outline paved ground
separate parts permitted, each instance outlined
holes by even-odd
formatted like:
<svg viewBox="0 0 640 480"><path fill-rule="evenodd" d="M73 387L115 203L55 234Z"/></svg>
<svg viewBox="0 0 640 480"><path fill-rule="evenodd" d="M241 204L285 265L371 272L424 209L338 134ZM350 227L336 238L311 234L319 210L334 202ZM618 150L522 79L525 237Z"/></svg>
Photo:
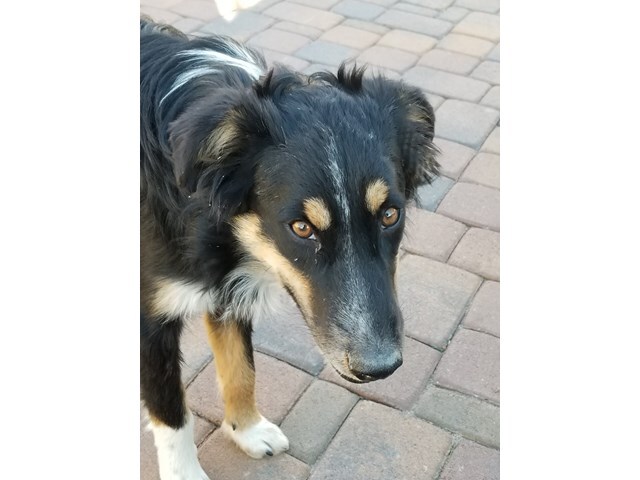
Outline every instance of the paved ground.
<svg viewBox="0 0 640 480"><path fill-rule="evenodd" d="M201 463L213 480L258 479L282 479L395 480L399 479L486 480L499 478L499 153L499 41L499 0L289 0L237 1L242 7L255 2L228 22L212 0L142 0L141 12L193 34L226 33L261 49L269 62L282 62L306 72L335 68L344 59L355 58L424 89L436 110L436 143L441 149L442 177L432 186L421 190L420 207L411 212L399 270L399 294L406 320L404 364L391 378L361 387L344 382L326 366L293 306L279 318L258 325L255 335L258 401L264 415L280 425L291 441L289 453L265 460L252 460L234 447L217 428L222 418L222 406L215 383L215 371L202 327L197 322L184 337L185 377L189 404L196 414L196 432ZM158 479L152 435L141 429L141 471L143 480Z"/></svg>

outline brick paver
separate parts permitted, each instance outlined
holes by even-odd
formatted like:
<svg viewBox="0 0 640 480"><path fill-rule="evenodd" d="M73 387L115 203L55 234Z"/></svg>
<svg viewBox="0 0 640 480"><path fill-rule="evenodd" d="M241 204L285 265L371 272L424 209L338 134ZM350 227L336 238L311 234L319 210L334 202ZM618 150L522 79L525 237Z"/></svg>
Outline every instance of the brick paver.
<svg viewBox="0 0 640 480"><path fill-rule="evenodd" d="M273 318L265 318L253 326L257 377L257 400L262 414L282 427L292 443L288 453L257 461L243 454L217 429L224 411L215 376L215 367L200 318L190 322L181 342L184 359L183 375L189 404L195 414L195 438L201 463L212 479L390 479L487 480L499 478L499 326L500 52L500 0L267 0L240 2L236 13L211 0L141 0L141 12L193 35L224 34L248 43L263 53L269 64L281 63L301 72L332 71L346 59L368 64L368 71L417 86L424 92L436 111L436 139L442 176L418 190L416 206L409 206L397 277L399 301L405 318L404 365L388 379L360 386L345 381L324 360L298 310L289 299ZM151 433L141 428L141 479L158 480L157 462Z"/></svg>
<svg viewBox="0 0 640 480"><path fill-rule="evenodd" d="M364 401L357 405L349 416L324 455L317 464L309 480L363 479L374 480L405 479L436 479L452 441L450 434L426 422L393 409L370 402Z"/></svg>

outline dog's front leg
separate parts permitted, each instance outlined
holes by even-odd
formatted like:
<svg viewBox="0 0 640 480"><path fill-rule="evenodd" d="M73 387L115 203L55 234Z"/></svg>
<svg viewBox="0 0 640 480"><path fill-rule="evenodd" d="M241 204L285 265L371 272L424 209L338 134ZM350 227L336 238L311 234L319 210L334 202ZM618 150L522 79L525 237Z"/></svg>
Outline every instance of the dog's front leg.
<svg viewBox="0 0 640 480"><path fill-rule="evenodd" d="M213 351L219 385L222 393L225 409L225 416L222 426L223 431L246 453L253 458L261 458L266 455L271 456L287 450L289 446L288 440L279 427L265 419L258 411L255 400L255 372L251 339L251 324L239 321L219 321L211 314L206 314L205 319L209 341Z"/></svg>

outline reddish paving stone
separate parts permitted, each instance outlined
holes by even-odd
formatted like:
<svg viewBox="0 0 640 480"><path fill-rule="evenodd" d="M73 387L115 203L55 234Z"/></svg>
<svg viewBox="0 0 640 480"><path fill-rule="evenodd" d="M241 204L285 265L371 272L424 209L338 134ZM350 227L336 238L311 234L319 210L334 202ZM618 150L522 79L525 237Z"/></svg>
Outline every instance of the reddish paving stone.
<svg viewBox="0 0 640 480"><path fill-rule="evenodd" d="M335 43L322 40L316 40L297 51L295 55L299 57L314 63L320 63L337 66L347 59L353 58L357 55L358 51L354 49Z"/></svg>
<svg viewBox="0 0 640 480"><path fill-rule="evenodd" d="M323 32L321 30L311 27L307 25L303 25L292 22L286 21L282 21L275 24L272 28L274 28L305 36L312 39L318 38Z"/></svg>
<svg viewBox="0 0 640 480"><path fill-rule="evenodd" d="M495 126L499 119L499 112L486 106L453 99L448 99L440 106L436 112L436 121L435 130L436 136L457 142L471 147L476 149L480 147Z"/></svg>
<svg viewBox="0 0 640 480"><path fill-rule="evenodd" d="M448 218L419 208L408 208L404 236L401 246L405 251L445 262L467 229L464 225Z"/></svg>
<svg viewBox="0 0 640 480"><path fill-rule="evenodd" d="M491 449L463 439L454 450L447 462L442 472L439 480L499 480L500 474L499 451Z"/></svg>
<svg viewBox="0 0 640 480"><path fill-rule="evenodd" d="M142 426L140 434L140 480L160 480L157 458L157 455L152 432L147 430Z"/></svg>
<svg viewBox="0 0 640 480"><path fill-rule="evenodd" d="M500 189L500 174L499 155L484 152L480 152L471 162L465 170L461 178L462 181L476 183L497 189Z"/></svg>
<svg viewBox="0 0 640 480"><path fill-rule="evenodd" d="M498 190L480 185L460 182L454 185L439 205L437 212L463 222L471 226L486 227L499 231L500 227L500 192Z"/></svg>
<svg viewBox="0 0 640 480"><path fill-rule="evenodd" d="M351 48L362 49L366 48L374 44L380 38L378 34L364 30L343 25L339 25L324 33L320 38L327 41L344 45Z"/></svg>
<svg viewBox="0 0 640 480"><path fill-rule="evenodd" d="M324 360L301 314L291 300L287 298L277 318L266 318L254 323L253 345L255 349L284 361L315 375L321 371L324 365Z"/></svg>
<svg viewBox="0 0 640 480"><path fill-rule="evenodd" d="M491 133L481 147L481 151L485 151L498 154L500 153L500 128L496 127Z"/></svg>
<svg viewBox="0 0 640 480"><path fill-rule="evenodd" d="M469 10L457 6L453 6L448 8L441 13L439 17L444 20L452 22L458 22L468 15Z"/></svg>
<svg viewBox="0 0 640 480"><path fill-rule="evenodd" d="M500 337L500 283L491 281L486 281L481 287L476 295L468 312L463 321L463 325L468 328L485 332Z"/></svg>
<svg viewBox="0 0 640 480"><path fill-rule="evenodd" d="M380 34L384 34L390 30L389 28L379 24L370 22L363 21L355 19L347 19L340 25L348 26L362 30L365 30L373 33Z"/></svg>
<svg viewBox="0 0 640 480"><path fill-rule="evenodd" d="M256 47L268 49L287 54L290 54L297 50L311 41L310 39L304 36L271 28L252 37L248 42L249 45Z"/></svg>
<svg viewBox="0 0 640 480"><path fill-rule="evenodd" d="M416 54L420 54L436 46L437 40L432 37L402 30L396 30L391 31L386 34L379 40L378 44L383 46L405 50Z"/></svg>
<svg viewBox="0 0 640 480"><path fill-rule="evenodd" d="M458 33L483 38L493 42L498 42L500 39L500 16L479 12L473 12L468 15L459 23L454 27L452 31Z"/></svg>
<svg viewBox="0 0 640 480"><path fill-rule="evenodd" d="M446 350L434 374L434 381L438 385L483 398L494 402L499 403L499 339L490 335L470 330L461 329L456 334Z"/></svg>
<svg viewBox="0 0 640 480"><path fill-rule="evenodd" d="M470 228L456 247L450 258L448 263L478 274L486 278L493 280L500 280L500 260L499 256L500 242L500 238L499 233L487 230L475 228Z"/></svg>
<svg viewBox="0 0 640 480"><path fill-rule="evenodd" d="M354 18L367 21L373 19L381 14L385 11L385 8L371 3L358 0L343 0L332 8L332 11L349 18Z"/></svg>
<svg viewBox="0 0 640 480"><path fill-rule="evenodd" d="M407 254L402 260L398 270L397 282L399 303L405 320L405 333L410 336L441 350L445 348L447 343L461 319L465 309L481 282L480 278L463 270L435 261Z"/></svg>
<svg viewBox="0 0 640 480"><path fill-rule="evenodd" d="M186 17L197 19L206 22L210 21L219 16L219 13L215 3L209 0L184 0L177 4L170 7L172 11Z"/></svg>
<svg viewBox="0 0 640 480"><path fill-rule="evenodd" d="M440 167L441 174L457 180L475 154L475 150L455 142L440 138L434 140L435 145L440 149L440 153L437 157Z"/></svg>
<svg viewBox="0 0 640 480"><path fill-rule="evenodd" d="M357 404L316 466L309 480L361 479L374 480L405 479L436 479L439 471L451 446L452 438L450 434L426 422L393 409L370 402L363 401Z"/></svg>
<svg viewBox="0 0 640 480"><path fill-rule="evenodd" d="M442 96L475 102L479 101L491 87L488 83L463 76L437 70L422 66L416 66L407 71L403 76L404 80L419 86L424 89Z"/></svg>
<svg viewBox="0 0 640 480"><path fill-rule="evenodd" d="M330 442L359 398L352 393L334 384L317 380L308 388L282 423L281 428L289 440L290 446L288 453L310 465L314 463Z"/></svg>
<svg viewBox="0 0 640 480"><path fill-rule="evenodd" d="M491 51L494 45L494 44L486 40L475 37L453 33L451 33L442 39L439 44L438 47L442 49L449 50L477 57L483 57Z"/></svg>
<svg viewBox="0 0 640 480"><path fill-rule="evenodd" d="M222 17L218 17L200 29L201 32L208 34L228 35L240 41L247 41L250 37L272 25L276 21L272 18L261 14L249 11L241 11L229 22Z"/></svg>
<svg viewBox="0 0 640 480"><path fill-rule="evenodd" d="M325 11L318 9L285 1L277 4L266 10L265 14L282 20L286 20L324 30L326 30L340 23L345 18L340 15L330 12Z"/></svg>
<svg viewBox="0 0 640 480"><path fill-rule="evenodd" d="M500 0L456 0L456 5L467 8L471 10L474 10L491 13L497 13L500 8Z"/></svg>
<svg viewBox="0 0 640 480"><path fill-rule="evenodd" d="M268 420L279 424L300 395L312 380L311 376L283 362L260 353L254 353L256 372L256 400L260 411ZM196 378L192 384L187 388L187 401L190 407L199 415L219 425L224 418L224 410L222 400L215 376L215 365L212 361Z"/></svg>
<svg viewBox="0 0 640 480"><path fill-rule="evenodd" d="M266 60L268 65L279 64L283 64L292 68L298 71L302 70L309 66L309 62L293 56L267 49L260 49Z"/></svg>
<svg viewBox="0 0 640 480"><path fill-rule="evenodd" d="M459 74L468 74L479 64L480 60L476 57L471 56L439 49L435 49L428 52L418 61L418 65L431 67L437 69Z"/></svg>
<svg viewBox="0 0 640 480"><path fill-rule="evenodd" d="M500 443L500 408L494 405L473 396L429 385L413 409L416 415L448 430L459 433L473 440L492 447L498 448Z"/></svg>
<svg viewBox="0 0 640 480"><path fill-rule="evenodd" d="M199 449L198 456L202 467L211 479L238 480L242 479L261 480L305 480L309 474L309 467L302 462L285 453L261 459L253 459L240 450L221 430L217 430L209 437Z"/></svg>
<svg viewBox="0 0 640 480"><path fill-rule="evenodd" d="M186 323L181 336L181 350L183 357L182 379L185 384L188 384L204 366L212 360L212 355L203 322L200 318L192 318Z"/></svg>
<svg viewBox="0 0 640 480"><path fill-rule="evenodd" d="M418 57L414 54L383 46L376 45L364 51L358 58L359 61L365 63L374 65L398 71L403 71L415 64L418 58Z"/></svg>
<svg viewBox="0 0 640 480"><path fill-rule="evenodd" d="M431 184L426 184L418 188L416 195L416 199L419 207L431 211L435 211L444 197L454 184L455 182L451 179L443 175L439 175Z"/></svg>
<svg viewBox="0 0 640 480"><path fill-rule="evenodd" d="M215 429L215 425L211 423L205 419L198 416L194 414L194 441L196 445L200 445Z"/></svg>
<svg viewBox="0 0 640 480"><path fill-rule="evenodd" d="M480 103L491 107L500 110L500 86L493 86L489 91L482 99Z"/></svg>
<svg viewBox="0 0 640 480"><path fill-rule="evenodd" d="M413 339L405 337L403 352L403 365L396 370L390 377L365 384L356 384L343 379L339 376L331 365L327 365L320 375L321 379L330 381L343 387L365 398L401 409L407 410L415 401L423 390L440 357L440 353L436 350Z"/></svg>
<svg viewBox="0 0 640 480"><path fill-rule="evenodd" d="M402 29L439 38L451 30L453 25L449 22L399 10L390 9L375 19L375 22L389 27Z"/></svg>
<svg viewBox="0 0 640 480"><path fill-rule="evenodd" d="M471 76L475 78L489 83L495 85L500 85L500 63L492 61L484 61L472 72Z"/></svg>

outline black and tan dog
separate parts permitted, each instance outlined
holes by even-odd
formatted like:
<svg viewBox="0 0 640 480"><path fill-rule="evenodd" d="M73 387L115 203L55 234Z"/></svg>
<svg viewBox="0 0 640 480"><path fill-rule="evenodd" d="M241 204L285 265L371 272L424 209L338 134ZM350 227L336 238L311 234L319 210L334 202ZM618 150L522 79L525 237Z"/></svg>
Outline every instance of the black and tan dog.
<svg viewBox="0 0 640 480"><path fill-rule="evenodd" d="M252 321L268 312L278 286L283 286L298 305L321 351L341 376L353 382L366 382L387 377L402 364L403 324L395 293L396 260L405 222L405 207L419 186L436 176L433 109L418 89L382 77L363 77L363 70L340 68L337 75L322 72L307 77L280 66L268 71L262 56L226 37L188 38L174 29L142 19L141 32L141 388L156 443L162 480L208 478L199 465L193 440L193 418L186 405L180 374L180 333L186 316L204 315L225 407L223 429L243 451L255 459L287 450L288 441L279 428L260 415L254 399L255 380L251 339Z"/></svg>

